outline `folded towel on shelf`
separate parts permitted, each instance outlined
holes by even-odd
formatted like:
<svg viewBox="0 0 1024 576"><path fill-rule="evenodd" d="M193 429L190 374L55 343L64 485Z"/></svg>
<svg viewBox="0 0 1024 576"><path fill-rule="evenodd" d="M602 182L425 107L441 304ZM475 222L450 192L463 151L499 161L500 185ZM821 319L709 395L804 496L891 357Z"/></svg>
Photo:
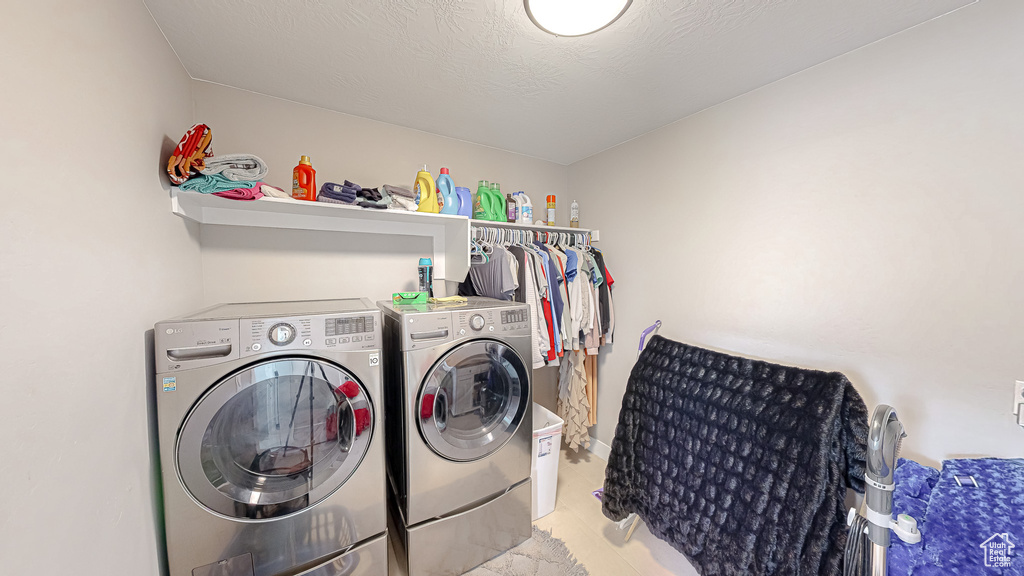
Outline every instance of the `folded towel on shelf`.
<svg viewBox="0 0 1024 576"><path fill-rule="evenodd" d="M386 184L381 187L384 193L388 194L391 198L391 208L408 211L418 211L418 204L415 199L416 195L409 189L400 186L386 185Z"/></svg>
<svg viewBox="0 0 1024 576"><path fill-rule="evenodd" d="M330 182L325 182L321 187L319 192L318 199L323 198L334 201L337 203L342 203L351 204L355 202L356 198L356 190L352 188Z"/></svg>
<svg viewBox="0 0 1024 576"><path fill-rule="evenodd" d="M257 183L253 188L241 188L220 192L213 193L213 195L234 200L249 201L256 200L262 198L264 195L260 189L261 183Z"/></svg>
<svg viewBox="0 0 1024 576"><path fill-rule="evenodd" d="M206 194L210 194L218 192L223 192L240 188L253 188L259 183L255 181L236 181L230 180L218 174L213 175L198 175L181 184L179 188Z"/></svg>
<svg viewBox="0 0 1024 576"><path fill-rule="evenodd" d="M683 553L702 575L837 576L841 571L847 532L844 500L847 486L863 493L868 413L862 399L844 375L777 365L703 349L655 336L643 351L629 377L607 466L602 507L606 517L618 522L634 511L645 521L651 532Z"/></svg>
<svg viewBox="0 0 1024 576"><path fill-rule="evenodd" d="M201 170L201 174L208 175L218 174L230 180L237 181L260 181L268 175L268 167L262 159L254 155L248 154L228 154L226 155L216 155L209 158L205 163L205 168Z"/></svg>
<svg viewBox="0 0 1024 576"><path fill-rule="evenodd" d="M265 183L261 183L260 191L266 196L276 198L290 199L292 198L291 194L279 188L269 185Z"/></svg>
<svg viewBox="0 0 1024 576"><path fill-rule="evenodd" d="M375 202L381 201L383 197L380 191L376 188L360 188L357 192L357 196L361 199L368 201Z"/></svg>
<svg viewBox="0 0 1024 576"><path fill-rule="evenodd" d="M392 199L386 192L382 192L376 188L363 188L357 194L357 205L364 208L382 209L386 209L390 207L392 203Z"/></svg>
<svg viewBox="0 0 1024 576"><path fill-rule="evenodd" d="M386 185L385 183L382 187L384 191L394 198L407 198L411 200L415 199L415 195L412 190L400 186Z"/></svg>
<svg viewBox="0 0 1024 576"><path fill-rule="evenodd" d="M199 172L205 168L205 158L213 156L212 145L212 131L206 124L195 124L187 130L175 148L168 162L167 170L172 184L181 185L193 176L193 172Z"/></svg>

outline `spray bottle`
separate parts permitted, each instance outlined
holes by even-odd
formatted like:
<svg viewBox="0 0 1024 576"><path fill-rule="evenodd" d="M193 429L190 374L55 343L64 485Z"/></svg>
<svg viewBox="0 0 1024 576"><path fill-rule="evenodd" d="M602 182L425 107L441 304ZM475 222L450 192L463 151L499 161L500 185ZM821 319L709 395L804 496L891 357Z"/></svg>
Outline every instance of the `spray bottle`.
<svg viewBox="0 0 1024 576"><path fill-rule="evenodd" d="M418 194L420 198L418 212L438 213L440 209L438 203L435 185L434 181L425 164L423 169L418 172L414 186L414 193Z"/></svg>
<svg viewBox="0 0 1024 576"><path fill-rule="evenodd" d="M547 226L555 226L556 199L556 195L547 195Z"/></svg>

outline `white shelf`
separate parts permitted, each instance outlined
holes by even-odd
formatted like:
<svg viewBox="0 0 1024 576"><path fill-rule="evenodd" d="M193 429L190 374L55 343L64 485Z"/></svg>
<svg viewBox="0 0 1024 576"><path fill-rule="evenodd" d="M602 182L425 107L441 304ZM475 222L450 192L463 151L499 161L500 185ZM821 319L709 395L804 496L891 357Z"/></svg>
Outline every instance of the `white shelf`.
<svg viewBox="0 0 1024 576"><path fill-rule="evenodd" d="M184 218L206 225L240 226L401 235L430 238L432 243L434 274L435 278L458 282L464 279L469 269L470 219L459 216L391 210L366 209L353 206L265 197L255 201L239 201L184 190L174 187L171 191L172 212Z"/></svg>

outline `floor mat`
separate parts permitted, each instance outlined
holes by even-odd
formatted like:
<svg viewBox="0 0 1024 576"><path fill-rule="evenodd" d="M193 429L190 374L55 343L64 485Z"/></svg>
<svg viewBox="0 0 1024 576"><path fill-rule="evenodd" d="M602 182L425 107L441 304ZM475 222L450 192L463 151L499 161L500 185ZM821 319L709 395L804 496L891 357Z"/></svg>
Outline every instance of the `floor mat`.
<svg viewBox="0 0 1024 576"><path fill-rule="evenodd" d="M552 536L550 532L538 529L535 525L532 538L522 544L468 572L463 576L589 576L587 569L575 559L562 540Z"/></svg>

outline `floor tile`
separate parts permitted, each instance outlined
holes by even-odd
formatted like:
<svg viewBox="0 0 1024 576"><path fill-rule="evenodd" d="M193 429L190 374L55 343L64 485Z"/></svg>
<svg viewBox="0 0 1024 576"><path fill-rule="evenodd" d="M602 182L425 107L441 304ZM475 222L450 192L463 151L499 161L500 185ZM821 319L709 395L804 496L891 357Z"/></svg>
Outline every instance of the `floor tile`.
<svg viewBox="0 0 1024 576"><path fill-rule="evenodd" d="M626 562L634 572L647 576L675 575L680 576L696 576L697 572L685 557L665 542L653 536L641 521L629 542L625 542L626 529L621 530L602 514L600 501L592 495L593 491L603 486L605 462L591 453L576 453L568 450L563 446L560 456L556 508L553 520L541 519L538 524L546 520L549 525L553 524L568 532L571 525L587 534L583 548L577 548L564 537L569 548L594 576L605 573L591 570L591 566L607 562L607 552L611 551L620 559Z"/></svg>

